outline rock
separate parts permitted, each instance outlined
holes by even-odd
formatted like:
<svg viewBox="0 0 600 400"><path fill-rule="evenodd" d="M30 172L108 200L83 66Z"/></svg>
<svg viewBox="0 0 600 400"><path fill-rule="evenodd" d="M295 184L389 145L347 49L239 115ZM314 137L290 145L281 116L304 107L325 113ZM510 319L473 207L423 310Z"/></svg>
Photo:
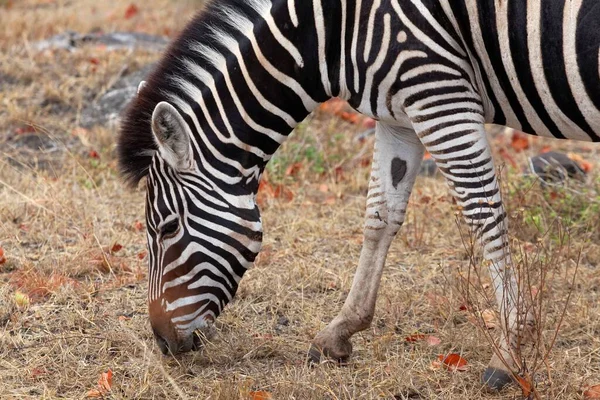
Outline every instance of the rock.
<svg viewBox="0 0 600 400"><path fill-rule="evenodd" d="M563 183L568 179L575 179L579 181L585 181L586 173L584 169L577 162L573 160L566 154L553 151L529 158L529 167L532 173L538 177L543 183L550 184L558 184Z"/></svg>
<svg viewBox="0 0 600 400"><path fill-rule="evenodd" d="M96 102L92 104L82 111L80 121L80 125L85 128L89 128L96 125L110 125L117 124L119 116L126 106L135 96L137 92L137 87L125 87L127 88L116 89L109 91L105 94Z"/></svg>
<svg viewBox="0 0 600 400"><path fill-rule="evenodd" d="M66 153L65 149L72 149L78 147L81 143L77 137L70 137L68 141L64 142L58 141L45 133L36 131L19 134L8 134L4 140L0 140L0 145L4 150L7 159L9 163L17 168L26 168L56 172L61 168Z"/></svg>
<svg viewBox="0 0 600 400"><path fill-rule="evenodd" d="M437 165L436 165L434 160L430 158L429 159L425 159L422 161L419 174L423 176L432 177L436 175L437 171Z"/></svg>
<svg viewBox="0 0 600 400"><path fill-rule="evenodd" d="M169 38L134 32L92 33L86 34L81 34L71 31L67 31L45 40L39 41L32 44L33 48L39 51L44 51L50 49L62 49L71 51L75 51L76 49L89 44L106 46L107 50L140 48L150 51L163 51L169 42Z"/></svg>
<svg viewBox="0 0 600 400"><path fill-rule="evenodd" d="M99 100L91 104L82 111L80 119L80 125L85 128L89 128L93 126L100 125L117 126L120 115L131 100L136 96L139 83L144 80L153 69L156 64L149 64L141 69L126 75L121 78L113 85L111 89L101 96Z"/></svg>

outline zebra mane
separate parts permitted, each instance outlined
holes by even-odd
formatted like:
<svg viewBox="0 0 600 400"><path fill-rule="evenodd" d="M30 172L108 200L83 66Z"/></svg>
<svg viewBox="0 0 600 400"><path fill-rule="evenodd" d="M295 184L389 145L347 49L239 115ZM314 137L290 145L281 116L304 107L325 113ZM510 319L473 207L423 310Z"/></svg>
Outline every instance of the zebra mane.
<svg viewBox="0 0 600 400"><path fill-rule="evenodd" d="M127 186L134 187L147 175L152 159L158 148L155 142L151 127L152 113L159 102L168 101L181 112L177 105L169 101L174 96L184 99L186 97L178 83L178 78L199 79L192 75L187 65L191 59L198 66L213 72L214 67L208 57L204 57L195 50L200 43L204 48L223 49L223 43L215 36L215 32L223 32L235 38L240 37L240 31L235 26L235 19L240 17L249 20L254 19L259 12L264 12L269 9L271 3L266 0L212 0L202 11L197 14L176 39L172 42L155 69L150 75L135 99L130 102L123 116L118 139L117 150L120 172Z"/></svg>

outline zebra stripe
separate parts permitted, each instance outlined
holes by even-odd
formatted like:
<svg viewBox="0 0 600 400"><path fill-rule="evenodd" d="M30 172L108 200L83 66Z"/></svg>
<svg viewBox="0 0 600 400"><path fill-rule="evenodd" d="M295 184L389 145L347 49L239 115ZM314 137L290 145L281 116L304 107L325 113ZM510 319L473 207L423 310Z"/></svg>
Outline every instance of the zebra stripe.
<svg viewBox="0 0 600 400"><path fill-rule="evenodd" d="M263 228L255 200L262 172L270 158L291 132L319 103L337 94L362 113L379 119L371 178L366 203L365 242L352 288L341 313L313 342L325 353L342 359L348 355L335 352L348 347L342 337L366 328L372 317L379 281L388 247L404 221L408 200L424 148L428 150L440 168L467 221L477 232L490 268L498 303L514 323L517 319L516 279L509 268L511 261L507 238L506 215L498 187L491 151L484 132L484 123L504 124L537 135L600 142L600 10L594 0L511 0L500 2L489 0L409 0L312 0L300 3L293 0L216 0L181 33L127 111L119 140L120 167L131 185L147 176L146 220L148 225L150 318L156 334L172 352L191 349L190 333L214 320L234 296L242 276L260 250ZM512 321L501 348L508 352L515 341ZM499 385L498 365L491 361L493 385Z"/></svg>

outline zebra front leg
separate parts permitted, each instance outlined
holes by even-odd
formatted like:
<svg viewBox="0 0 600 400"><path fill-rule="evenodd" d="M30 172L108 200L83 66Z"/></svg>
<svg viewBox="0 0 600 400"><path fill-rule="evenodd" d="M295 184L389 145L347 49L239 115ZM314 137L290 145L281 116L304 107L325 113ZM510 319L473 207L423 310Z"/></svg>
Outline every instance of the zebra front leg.
<svg viewBox="0 0 600 400"><path fill-rule="evenodd" d="M349 294L338 316L323 330L314 339L309 353L310 361L318 362L323 355L338 361L346 361L352 352L350 336L369 327L373 318L378 290L383 269L389 247L404 221L406 208L414 182L419 170L424 150L418 138L411 129L392 127L379 123L377 127L375 149L366 207L366 218L364 230L364 240L357 271Z"/></svg>
<svg viewBox="0 0 600 400"><path fill-rule="evenodd" d="M483 375L483 380L491 389L498 390L513 381L511 370L518 370L517 350L525 325L533 326L533 318L529 314L522 319L518 318L519 306L523 307L523 303L519 303L517 282L513 271L507 236L507 217L502 201L490 149L484 129L483 116L475 113L459 114L450 117L444 111L440 116L434 113L416 119L415 128L424 145L434 158L440 170L444 175L467 223L473 228L473 232L482 245L484 259L488 262L494 291L500 310L502 332L498 348Z"/></svg>

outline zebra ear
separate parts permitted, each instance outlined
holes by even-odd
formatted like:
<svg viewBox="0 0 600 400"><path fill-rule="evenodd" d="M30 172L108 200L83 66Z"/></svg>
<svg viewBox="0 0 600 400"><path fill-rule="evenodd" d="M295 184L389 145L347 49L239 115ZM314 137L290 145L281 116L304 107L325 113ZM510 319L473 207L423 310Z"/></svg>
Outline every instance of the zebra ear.
<svg viewBox="0 0 600 400"><path fill-rule="evenodd" d="M152 116L152 128L155 140L158 146L160 154L167 163L176 170L185 170L191 168L193 158L190 145L190 140L191 132L185 121L179 112L170 104L166 102L161 102L156 107Z"/></svg>
<svg viewBox="0 0 600 400"><path fill-rule="evenodd" d="M141 91L146 85L147 84L146 81L141 81L138 86L137 93L138 95Z"/></svg>

